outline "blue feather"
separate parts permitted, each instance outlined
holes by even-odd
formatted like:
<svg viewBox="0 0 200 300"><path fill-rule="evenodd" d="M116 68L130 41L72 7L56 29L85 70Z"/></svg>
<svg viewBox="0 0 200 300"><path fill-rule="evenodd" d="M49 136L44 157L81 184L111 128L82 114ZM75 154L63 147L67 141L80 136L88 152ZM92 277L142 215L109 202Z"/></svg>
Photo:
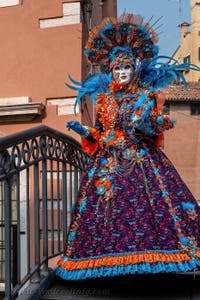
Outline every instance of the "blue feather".
<svg viewBox="0 0 200 300"><path fill-rule="evenodd" d="M140 84L145 83L151 86L152 86L154 91L164 88L171 84L174 80L177 84L179 81L179 79L186 88L187 84L184 77L184 76L182 72L188 69L193 70L200 71L199 67L193 64L188 63L178 64L178 61L170 57L166 56L157 56L150 61L143 61L141 65L141 69ZM168 63L167 63L159 61L160 59L164 60L165 59L169 60L168 61ZM170 61L170 65L168 64Z"/></svg>
<svg viewBox="0 0 200 300"><path fill-rule="evenodd" d="M182 82L185 88L187 87L187 83L183 74L181 73L183 72L178 71L180 72L177 72L179 76L182 80Z"/></svg>
<svg viewBox="0 0 200 300"><path fill-rule="evenodd" d="M79 82L73 79L70 75L69 73L68 77L72 83L76 84L74 85L82 86L82 82Z"/></svg>
<svg viewBox="0 0 200 300"><path fill-rule="evenodd" d="M73 90L78 91L80 90L80 88L72 86L67 83L65 83L66 86Z"/></svg>
<svg viewBox="0 0 200 300"><path fill-rule="evenodd" d="M137 108L141 107L141 106L147 98L147 95L143 93L140 93L140 96L136 102L133 106L133 107L136 111Z"/></svg>
<svg viewBox="0 0 200 300"><path fill-rule="evenodd" d="M176 83L178 84L178 74L175 72L171 70L167 70L169 71L167 72L170 76L170 73L173 77Z"/></svg>
<svg viewBox="0 0 200 300"><path fill-rule="evenodd" d="M112 74L110 73L108 74L97 73L90 75L81 83L73 79L70 75L68 76L70 80L74 85L73 87L71 84L65 83L67 87L78 92L74 107L74 114L76 114L76 106L81 103L81 99L86 95L88 95L91 100L95 103L96 95L101 93L105 93L107 90L110 83L112 79Z"/></svg>

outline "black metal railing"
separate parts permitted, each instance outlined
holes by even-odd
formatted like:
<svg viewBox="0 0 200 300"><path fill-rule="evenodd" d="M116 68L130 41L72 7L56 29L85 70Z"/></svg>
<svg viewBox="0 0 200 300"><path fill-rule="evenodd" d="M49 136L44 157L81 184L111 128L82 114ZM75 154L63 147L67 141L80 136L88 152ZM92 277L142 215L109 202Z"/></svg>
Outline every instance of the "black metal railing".
<svg viewBox="0 0 200 300"><path fill-rule="evenodd" d="M67 230L70 220L70 211L77 193L83 172L88 160L88 156L82 151L79 143L68 136L46 126L41 126L9 136L0 139L0 212L1 240L0 257L3 257L0 278L5 284L5 295L6 299L14 299L26 284L32 280L39 282L41 278L41 270L48 270L50 260L61 253L64 245Z"/></svg>

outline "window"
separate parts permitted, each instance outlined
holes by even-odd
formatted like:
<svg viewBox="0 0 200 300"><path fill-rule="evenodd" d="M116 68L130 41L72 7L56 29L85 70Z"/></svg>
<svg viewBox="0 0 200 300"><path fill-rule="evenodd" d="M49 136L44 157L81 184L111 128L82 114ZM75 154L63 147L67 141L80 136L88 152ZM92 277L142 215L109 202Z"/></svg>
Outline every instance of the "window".
<svg viewBox="0 0 200 300"><path fill-rule="evenodd" d="M183 60L184 63L190 63L190 55L188 55L184 57Z"/></svg>
<svg viewBox="0 0 200 300"><path fill-rule="evenodd" d="M193 103L195 104L191 104L191 115L200 115L200 103Z"/></svg>

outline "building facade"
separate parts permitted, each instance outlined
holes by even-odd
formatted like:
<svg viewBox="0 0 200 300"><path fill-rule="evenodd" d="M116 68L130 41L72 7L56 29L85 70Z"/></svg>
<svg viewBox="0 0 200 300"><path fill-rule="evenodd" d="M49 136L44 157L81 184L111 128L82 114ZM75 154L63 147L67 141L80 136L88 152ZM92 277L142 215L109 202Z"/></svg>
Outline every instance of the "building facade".
<svg viewBox="0 0 200 300"><path fill-rule="evenodd" d="M0 60L1 69L0 76L0 136L7 135L40 125L46 125L66 133L66 122L72 119L81 121L81 115L78 111L75 117L73 107L76 93L66 87L64 83L68 81L68 74L78 81L82 81L88 70L83 55L83 49L87 39L89 30L94 26L100 23L103 17L110 16L116 16L116 1L106 0L107 1L87 0L80 1L58 0L0 0L0 35L1 39ZM70 132L76 139L78 136Z"/></svg>
<svg viewBox="0 0 200 300"><path fill-rule="evenodd" d="M171 160L178 172L189 188L200 205L200 133L200 82L188 82L188 87L186 90L182 85L170 86L167 91L168 95L165 104L165 113L169 114L170 118L176 120L175 129L165 132L164 151Z"/></svg>
<svg viewBox="0 0 200 300"><path fill-rule="evenodd" d="M167 95L165 105L165 110L170 116L172 118L176 120L176 125L174 129L165 133L164 151L172 160L179 173L199 203L200 203L200 189L199 185L200 181L200 103L200 72L188 70L183 73L188 84L187 90L181 85L172 86L167 89ZM181 24L181 34L180 45L172 57L180 63L188 62L200 66L200 2L195 0L190 0L191 18L191 25L185 22Z"/></svg>
<svg viewBox="0 0 200 300"><path fill-rule="evenodd" d="M198 66L200 65L200 2L196 0L190 0L191 18L191 24L185 22L181 24L180 23L181 34L180 45L175 52L173 56L174 59L178 60L179 63L189 62ZM197 72L190 70L189 70L185 72L185 77L187 81L200 81L200 74Z"/></svg>

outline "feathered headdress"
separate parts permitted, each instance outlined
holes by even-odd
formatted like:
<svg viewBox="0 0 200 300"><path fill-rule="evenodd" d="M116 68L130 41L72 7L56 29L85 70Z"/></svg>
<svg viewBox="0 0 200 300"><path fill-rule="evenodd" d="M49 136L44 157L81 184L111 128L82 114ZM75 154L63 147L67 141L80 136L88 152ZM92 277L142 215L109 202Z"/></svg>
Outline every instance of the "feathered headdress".
<svg viewBox="0 0 200 300"><path fill-rule="evenodd" d="M88 63L92 66L92 75L90 75L81 83L69 78L74 85L65 84L70 88L79 92L76 101L75 106L80 103L81 98L87 95L95 102L96 94L108 91L109 85L113 79L111 70L113 65L121 61L130 63L134 66L136 74L138 74L138 85L142 87L144 86L152 91L156 91L166 87L174 81L178 83L180 80L185 86L186 84L182 71L190 69L200 71L200 68L194 65L187 63L181 64L169 57L158 56L157 35L149 23L144 23L142 16L124 13L120 18L105 18L102 23L91 31L88 41L86 45L84 54L86 55ZM160 59L167 59L168 63L161 62Z"/></svg>
<svg viewBox="0 0 200 300"><path fill-rule="evenodd" d="M123 14L119 19L111 18L107 18L103 20L102 24L96 27L91 31L90 36L86 45L85 54L89 63L95 68L99 69L103 73L107 73L110 71L110 67L118 60L120 60L120 56L124 59L126 59L133 62L137 59L141 60L146 59L151 59L157 55L158 51L158 47L155 45L157 41L157 36L156 34L148 23L143 23L143 18L139 15L127 14Z"/></svg>

